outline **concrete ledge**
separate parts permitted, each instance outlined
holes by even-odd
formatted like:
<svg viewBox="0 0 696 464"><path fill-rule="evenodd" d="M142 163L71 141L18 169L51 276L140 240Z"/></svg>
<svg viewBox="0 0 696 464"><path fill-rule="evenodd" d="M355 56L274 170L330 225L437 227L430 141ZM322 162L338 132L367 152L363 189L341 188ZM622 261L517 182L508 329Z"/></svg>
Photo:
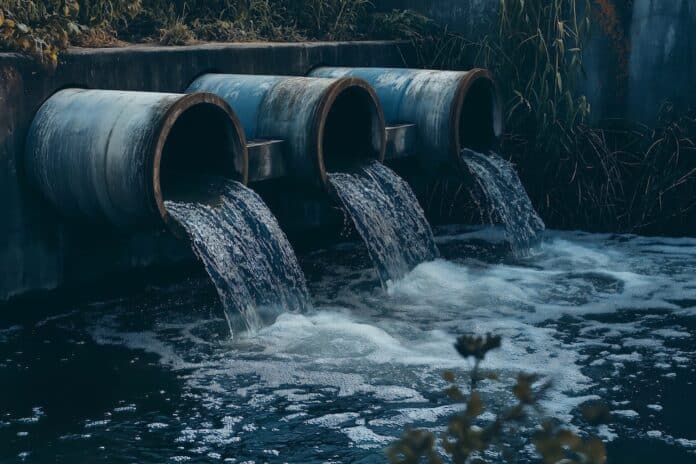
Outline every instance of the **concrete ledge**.
<svg viewBox="0 0 696 464"><path fill-rule="evenodd" d="M206 44L181 47L137 46L109 49L73 49L64 54L57 69L50 71L28 58L13 53L0 53L0 212L0 302L24 293L97 280L102 276L135 268L191 259L190 251L163 231L144 231L136 235L86 224L65 223L24 180L22 161L25 136L34 114L45 100L58 90L69 87L171 92L181 92L199 75L210 72L257 74L303 75L318 65L357 66L401 66L414 61L411 46L402 43L373 41L367 42L258 43Z"/></svg>

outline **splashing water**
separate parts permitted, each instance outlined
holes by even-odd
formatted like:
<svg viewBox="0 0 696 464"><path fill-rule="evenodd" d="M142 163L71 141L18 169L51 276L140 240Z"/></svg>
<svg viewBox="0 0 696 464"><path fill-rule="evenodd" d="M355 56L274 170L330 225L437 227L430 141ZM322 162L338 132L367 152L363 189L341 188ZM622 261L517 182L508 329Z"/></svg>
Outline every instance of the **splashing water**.
<svg viewBox="0 0 696 464"><path fill-rule="evenodd" d="M186 231L191 241L193 250L203 263L221 298L231 333L241 329L256 331L267 322L272 322L280 312L297 311L310 306L310 298L305 278L292 248L272 213L256 193L236 181L223 181L213 187L221 194L219 203L214 205L195 202L169 201L165 202L168 212ZM238 324L239 318L235 311L240 315L242 324Z"/></svg>
<svg viewBox="0 0 696 464"><path fill-rule="evenodd" d="M540 233L546 228L543 221L535 210L512 164L494 153L482 154L465 148L460 155L474 176L482 194L481 203L481 213L487 216L488 221L492 223L497 219L503 224L514 254L518 256L528 255L530 247L539 241Z"/></svg>
<svg viewBox="0 0 696 464"><path fill-rule="evenodd" d="M329 181L345 211L351 218L358 232L367 246L369 254L377 270L382 284L399 279L420 263L433 260L439 255L432 231L414 194L406 182L383 164L376 162L370 162L360 167L354 172L329 173Z"/></svg>
<svg viewBox="0 0 696 464"><path fill-rule="evenodd" d="M498 377L481 383L481 395L489 413L508 407L516 399L510 393L520 371L538 374L553 382L542 404L545 412L588 436L598 435L608 443L608 463L693 463L696 450L693 391L696 373L696 239L548 231L537 253L526 259L509 258L503 227L476 229L448 226L435 236L443 258L422 264L386 291L381 289L366 250L359 243L316 251L302 257L317 311L300 314L286 313L254 334L229 340L225 318L209 311L211 294L205 279L187 279L175 284L154 285L113 298L65 305L48 303L47 319L19 306L23 319L0 319L0 462L17 462L29 453L26 462L202 462L385 463L384 449L410 427L425 428L438 435L462 406L448 399L442 372L449 369L465 384L472 366L460 358L453 346L458 334L501 334L503 346L486 357L484 368ZM515 463L539 463L528 438L537 419L520 424L520 433L503 443L518 451ZM600 397L612 410L612 423L593 426L584 419L578 405ZM495 420L493 413L479 416L476 423L484 428ZM490 463L507 463L503 454L485 456Z"/></svg>

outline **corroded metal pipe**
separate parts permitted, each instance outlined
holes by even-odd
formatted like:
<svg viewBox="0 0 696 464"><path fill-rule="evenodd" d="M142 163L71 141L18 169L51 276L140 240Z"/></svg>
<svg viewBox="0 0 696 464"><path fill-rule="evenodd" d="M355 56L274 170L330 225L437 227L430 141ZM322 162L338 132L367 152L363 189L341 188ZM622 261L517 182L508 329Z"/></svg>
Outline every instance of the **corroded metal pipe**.
<svg viewBox="0 0 696 464"><path fill-rule="evenodd" d="M327 184L327 172L340 171L366 159L384 160L385 128L383 112L373 89L364 80L353 78L330 79L299 77L220 74L206 74L195 80L186 92L210 92L220 96L239 114L242 125L249 139L279 139L285 142L285 168L289 176Z"/></svg>
<svg viewBox="0 0 696 464"><path fill-rule="evenodd" d="M502 123L499 94L492 76L487 70L479 69L464 72L390 68L365 68L321 67L311 71L310 76L329 78L354 77L364 79L375 89L384 111L386 123L390 126L407 123L416 124L418 153L426 159L426 166L454 160L458 164L460 160L459 154L464 147L481 151L494 148L502 132Z"/></svg>
<svg viewBox="0 0 696 464"><path fill-rule="evenodd" d="M31 125L27 140L25 163L28 176L52 204L66 216L84 218L123 227L136 227L169 220L164 204L167 199L204 195L206 179L212 176L222 176L246 182L248 166L245 136L236 116L226 103L215 95L202 93L186 95L157 93L99 90L67 89L56 93L41 106Z"/></svg>

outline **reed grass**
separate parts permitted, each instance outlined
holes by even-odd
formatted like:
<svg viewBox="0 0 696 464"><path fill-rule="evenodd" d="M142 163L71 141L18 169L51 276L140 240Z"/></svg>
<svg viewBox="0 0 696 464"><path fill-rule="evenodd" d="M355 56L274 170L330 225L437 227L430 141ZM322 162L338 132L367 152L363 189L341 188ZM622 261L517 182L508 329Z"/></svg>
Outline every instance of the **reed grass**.
<svg viewBox="0 0 696 464"><path fill-rule="evenodd" d="M504 101L506 130L500 147L503 154L515 164L535 206L549 226L560 228L580 228L592 231L632 232L669 235L693 235L696 231L696 158L693 153L696 131L693 112L678 114L667 103L656 127L641 126L626 120L603 121L591 126L588 122L592 109L581 89L584 77L583 52L591 32L603 31L615 47L619 72L627 72L629 45L611 0L501 0L497 26L493 32L476 41L443 28L423 39L414 41L421 66L445 69L489 68L495 73ZM440 190L432 198L455 198L459 204L467 189L446 180L440 180L433 190ZM459 215L463 212L451 202L440 204L437 216Z"/></svg>

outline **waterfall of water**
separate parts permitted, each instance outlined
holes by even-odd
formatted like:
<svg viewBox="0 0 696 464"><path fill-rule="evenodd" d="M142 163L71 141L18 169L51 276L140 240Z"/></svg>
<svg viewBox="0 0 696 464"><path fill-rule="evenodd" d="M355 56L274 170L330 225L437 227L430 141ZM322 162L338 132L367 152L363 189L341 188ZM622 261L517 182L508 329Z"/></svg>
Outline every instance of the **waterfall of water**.
<svg viewBox="0 0 696 464"><path fill-rule="evenodd" d="M236 181L219 181L211 184L211 189L220 194L219 201L214 204L191 201L167 201L165 205L170 215L186 230L195 253L203 263L221 298L231 333L244 329L253 331L270 322L281 312L302 310L311 304L306 281L290 243L271 212L256 193Z"/></svg>
<svg viewBox="0 0 696 464"><path fill-rule="evenodd" d="M512 164L494 153L482 154L465 148L460 155L473 175L482 195L479 199L482 214L486 216L489 222L501 221L504 226L514 254L519 257L528 254L529 250L540 238L540 233L546 228L543 221L535 210Z"/></svg>
<svg viewBox="0 0 696 464"><path fill-rule="evenodd" d="M398 280L420 263L438 258L438 252L430 226L418 201L408 184L383 164L376 162L371 162L361 166L353 172L329 173L329 181L344 210L351 218L356 228L366 245L370 256L384 285L390 280Z"/></svg>

